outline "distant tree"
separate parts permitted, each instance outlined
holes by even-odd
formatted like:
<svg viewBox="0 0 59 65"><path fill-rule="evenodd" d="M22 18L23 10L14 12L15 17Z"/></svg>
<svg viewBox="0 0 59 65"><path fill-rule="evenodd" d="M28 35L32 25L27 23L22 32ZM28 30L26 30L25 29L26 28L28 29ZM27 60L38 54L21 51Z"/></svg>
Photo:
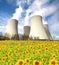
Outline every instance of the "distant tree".
<svg viewBox="0 0 59 65"><path fill-rule="evenodd" d="M20 35L16 34L12 36L11 39L12 40L19 40L19 36Z"/></svg>
<svg viewBox="0 0 59 65"><path fill-rule="evenodd" d="M9 34L7 33L6 32L4 36L5 40L10 40Z"/></svg>
<svg viewBox="0 0 59 65"><path fill-rule="evenodd" d="M0 40L3 40L3 35L1 31L0 34Z"/></svg>
<svg viewBox="0 0 59 65"><path fill-rule="evenodd" d="M29 41L30 40L34 39L31 37L33 36L29 37Z"/></svg>
<svg viewBox="0 0 59 65"><path fill-rule="evenodd" d="M28 40L29 38L29 36L24 35L22 36L23 40Z"/></svg>

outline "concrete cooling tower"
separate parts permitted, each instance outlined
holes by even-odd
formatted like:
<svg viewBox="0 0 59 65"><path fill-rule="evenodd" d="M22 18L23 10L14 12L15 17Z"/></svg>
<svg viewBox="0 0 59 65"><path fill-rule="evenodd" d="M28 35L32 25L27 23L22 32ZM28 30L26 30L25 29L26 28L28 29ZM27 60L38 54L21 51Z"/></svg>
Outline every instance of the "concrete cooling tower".
<svg viewBox="0 0 59 65"><path fill-rule="evenodd" d="M47 35L48 35L49 39L52 40L52 37L49 31L48 24L43 24L44 27Z"/></svg>
<svg viewBox="0 0 59 65"><path fill-rule="evenodd" d="M38 15L34 15L36 16L32 16L31 19L31 28L29 37L36 38L34 37L38 37L40 39L49 39L47 35L43 26L42 17Z"/></svg>
<svg viewBox="0 0 59 65"><path fill-rule="evenodd" d="M30 30L30 26L24 26L24 34L23 39L26 39L24 40L29 39Z"/></svg>
<svg viewBox="0 0 59 65"><path fill-rule="evenodd" d="M24 26L24 34L25 36L29 36L30 30L30 26Z"/></svg>
<svg viewBox="0 0 59 65"><path fill-rule="evenodd" d="M18 34L18 21L15 19L10 19L8 22L6 33L10 36L8 37L11 37Z"/></svg>

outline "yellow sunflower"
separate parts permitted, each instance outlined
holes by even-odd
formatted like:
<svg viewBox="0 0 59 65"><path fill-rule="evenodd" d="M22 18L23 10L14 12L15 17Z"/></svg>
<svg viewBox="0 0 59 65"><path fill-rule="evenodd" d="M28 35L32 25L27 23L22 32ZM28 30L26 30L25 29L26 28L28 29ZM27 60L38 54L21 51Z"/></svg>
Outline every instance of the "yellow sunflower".
<svg viewBox="0 0 59 65"><path fill-rule="evenodd" d="M30 49L34 48L33 47L32 44L29 48Z"/></svg>
<svg viewBox="0 0 59 65"><path fill-rule="evenodd" d="M40 54L41 52L41 50L37 50L37 53Z"/></svg>
<svg viewBox="0 0 59 65"><path fill-rule="evenodd" d="M30 61L27 57L25 60L26 63L30 63Z"/></svg>
<svg viewBox="0 0 59 65"><path fill-rule="evenodd" d="M49 62L49 65L59 65L57 60L53 59L52 58Z"/></svg>
<svg viewBox="0 0 59 65"><path fill-rule="evenodd" d="M14 54L18 54L18 51L16 50L14 50Z"/></svg>
<svg viewBox="0 0 59 65"><path fill-rule="evenodd" d="M47 46L45 49L46 53L47 52L49 51Z"/></svg>
<svg viewBox="0 0 59 65"><path fill-rule="evenodd" d="M7 54L9 58L11 56L11 52L9 52Z"/></svg>
<svg viewBox="0 0 59 65"><path fill-rule="evenodd" d="M21 59L17 61L16 65L24 65L24 61Z"/></svg>
<svg viewBox="0 0 59 65"><path fill-rule="evenodd" d="M2 57L1 61L2 59L2 62L5 62L7 58L6 57Z"/></svg>
<svg viewBox="0 0 59 65"><path fill-rule="evenodd" d="M13 65L11 62L9 65Z"/></svg>
<svg viewBox="0 0 59 65"><path fill-rule="evenodd" d="M33 63L33 65L41 65L41 62L37 60L34 60Z"/></svg>
<svg viewBox="0 0 59 65"><path fill-rule="evenodd" d="M2 46L0 46L0 50L2 50Z"/></svg>
<svg viewBox="0 0 59 65"><path fill-rule="evenodd" d="M58 56L54 54L53 53L52 58L57 59L58 57Z"/></svg>

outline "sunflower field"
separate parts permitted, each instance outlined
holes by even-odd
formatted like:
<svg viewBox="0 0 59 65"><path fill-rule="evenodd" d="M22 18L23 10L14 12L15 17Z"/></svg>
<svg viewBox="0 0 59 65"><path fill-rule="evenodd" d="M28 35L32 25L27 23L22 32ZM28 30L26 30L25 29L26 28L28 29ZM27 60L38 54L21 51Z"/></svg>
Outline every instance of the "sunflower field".
<svg viewBox="0 0 59 65"><path fill-rule="evenodd" d="M59 65L59 41L47 41L49 40L45 41L35 40L36 41L32 40L25 40L21 41L23 40L18 41L14 40L8 40L10 41L4 40L6 41L0 41L0 65Z"/></svg>

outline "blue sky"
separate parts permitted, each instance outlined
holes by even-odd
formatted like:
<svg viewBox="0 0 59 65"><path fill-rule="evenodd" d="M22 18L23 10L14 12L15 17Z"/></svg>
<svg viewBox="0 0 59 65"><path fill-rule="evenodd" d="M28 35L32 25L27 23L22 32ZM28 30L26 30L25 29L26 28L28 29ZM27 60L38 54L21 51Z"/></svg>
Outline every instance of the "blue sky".
<svg viewBox="0 0 59 65"><path fill-rule="evenodd" d="M6 32L6 28L8 21L8 19L13 18L18 20L19 21L18 24L19 22L18 27L18 32L21 33L23 32L23 26L26 25L30 25L30 20L29 22L30 19L29 18L34 15L41 15L43 18L44 22L47 22L49 27L49 32L50 30L51 35L56 37L56 39L59 38L59 0L0 0L0 32L5 33Z"/></svg>

